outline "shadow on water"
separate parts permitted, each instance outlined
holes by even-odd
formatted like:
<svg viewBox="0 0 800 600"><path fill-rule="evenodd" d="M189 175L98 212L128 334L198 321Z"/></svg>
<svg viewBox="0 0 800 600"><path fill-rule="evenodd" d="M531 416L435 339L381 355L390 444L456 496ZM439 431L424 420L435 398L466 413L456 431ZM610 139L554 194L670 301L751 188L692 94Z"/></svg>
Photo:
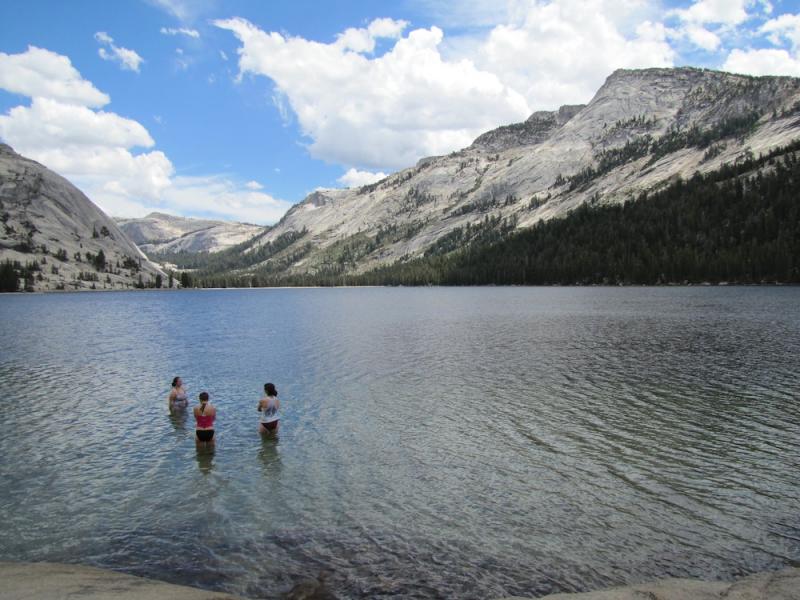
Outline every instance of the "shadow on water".
<svg viewBox="0 0 800 600"><path fill-rule="evenodd" d="M209 475L213 468L213 461L215 453L215 447L210 445L196 445L196 457L199 470L205 475Z"/></svg>

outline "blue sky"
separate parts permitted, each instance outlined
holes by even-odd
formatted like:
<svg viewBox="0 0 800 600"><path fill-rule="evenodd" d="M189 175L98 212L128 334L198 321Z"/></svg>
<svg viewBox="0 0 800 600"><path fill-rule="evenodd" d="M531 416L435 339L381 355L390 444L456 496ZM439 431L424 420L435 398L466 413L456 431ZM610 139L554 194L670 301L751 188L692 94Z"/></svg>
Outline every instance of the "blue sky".
<svg viewBox="0 0 800 600"><path fill-rule="evenodd" d="M358 1L160 0L73 1L5 0L0 5L0 139L70 179L110 215L143 216L151 211L270 224L316 188L361 185L413 164L421 157L461 149L484 130L524 119L533 111L588 101L613 69L692 65L752 74L800 75L800 0L709 0L661 2L653 0L439 0Z"/></svg>

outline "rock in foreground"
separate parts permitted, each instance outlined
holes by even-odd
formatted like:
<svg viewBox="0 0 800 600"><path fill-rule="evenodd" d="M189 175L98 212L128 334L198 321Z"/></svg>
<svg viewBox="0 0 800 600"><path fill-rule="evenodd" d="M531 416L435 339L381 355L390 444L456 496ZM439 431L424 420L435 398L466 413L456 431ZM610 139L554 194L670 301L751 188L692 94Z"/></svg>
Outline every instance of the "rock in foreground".
<svg viewBox="0 0 800 600"><path fill-rule="evenodd" d="M605 590L574 594L556 594L545 596L539 600L731 600L800 600L800 569L791 568L780 571L755 574L732 583L718 582L709 582L687 579L667 579L656 582L611 588ZM523 600L518 597L510 597L503 600Z"/></svg>
<svg viewBox="0 0 800 600"><path fill-rule="evenodd" d="M84 599L159 600L163 599L180 600L238 600L235 596L161 582L91 567L50 563L26 563L0 562L0 600L59 600L67 598Z"/></svg>

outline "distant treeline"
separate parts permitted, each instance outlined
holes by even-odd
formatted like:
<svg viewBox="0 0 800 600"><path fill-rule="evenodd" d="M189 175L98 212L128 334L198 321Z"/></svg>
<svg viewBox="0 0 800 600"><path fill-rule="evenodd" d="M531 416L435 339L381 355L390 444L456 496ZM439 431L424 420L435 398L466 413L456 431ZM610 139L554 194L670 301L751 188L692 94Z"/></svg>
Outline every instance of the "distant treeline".
<svg viewBox="0 0 800 600"><path fill-rule="evenodd" d="M449 253L436 253L359 275L331 273L287 277L278 273L241 278L219 275L200 279L194 284L214 286L269 285L488 285L720 283L800 283L800 161L795 153L800 151L800 141L761 157L750 156L707 175L696 174L688 180L676 180L662 190L619 205L603 206L583 205L562 218L540 223L532 228L486 244L482 238Z"/></svg>

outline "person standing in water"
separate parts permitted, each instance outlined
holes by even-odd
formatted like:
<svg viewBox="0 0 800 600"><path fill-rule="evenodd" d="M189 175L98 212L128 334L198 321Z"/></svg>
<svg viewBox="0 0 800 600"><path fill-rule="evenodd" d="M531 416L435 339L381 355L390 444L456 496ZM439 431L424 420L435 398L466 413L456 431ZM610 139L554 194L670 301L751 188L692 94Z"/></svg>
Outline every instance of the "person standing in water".
<svg viewBox="0 0 800 600"><path fill-rule="evenodd" d="M199 406L194 407L193 411L196 422L196 441L197 445L214 446L214 422L216 415L216 408L210 405L208 393L204 391L199 394Z"/></svg>
<svg viewBox="0 0 800 600"><path fill-rule="evenodd" d="M261 413L259 425L259 433L266 434L277 434L279 420L278 411L280 407L280 403L277 397L278 393L273 383L266 383L264 386L264 395L257 405L257 410Z"/></svg>
<svg viewBox="0 0 800 600"><path fill-rule="evenodd" d="M170 412L186 409L188 406L188 397L181 378L179 377L175 377L172 382L172 389L168 398L168 403Z"/></svg>

